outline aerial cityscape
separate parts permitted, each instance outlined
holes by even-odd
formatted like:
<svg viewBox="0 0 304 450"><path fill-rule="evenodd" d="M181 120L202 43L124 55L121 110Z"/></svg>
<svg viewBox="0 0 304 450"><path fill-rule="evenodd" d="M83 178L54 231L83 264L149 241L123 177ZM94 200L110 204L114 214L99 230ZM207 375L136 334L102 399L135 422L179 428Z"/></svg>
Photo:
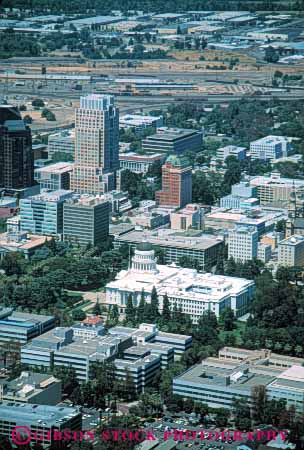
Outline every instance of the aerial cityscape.
<svg viewBox="0 0 304 450"><path fill-rule="evenodd" d="M0 450L189 450L243 450L304 449L304 0L167 0L71 0L1 0L0 5Z"/></svg>

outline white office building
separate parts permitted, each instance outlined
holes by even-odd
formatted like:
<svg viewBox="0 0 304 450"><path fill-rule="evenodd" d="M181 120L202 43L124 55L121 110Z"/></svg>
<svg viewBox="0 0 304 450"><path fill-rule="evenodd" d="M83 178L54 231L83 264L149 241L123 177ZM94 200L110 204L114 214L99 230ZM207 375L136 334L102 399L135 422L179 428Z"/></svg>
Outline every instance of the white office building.
<svg viewBox="0 0 304 450"><path fill-rule="evenodd" d="M258 254L258 231L253 227L241 226L237 226L236 228L229 231L228 244L228 258L232 257L236 261L244 262L257 258Z"/></svg>
<svg viewBox="0 0 304 450"><path fill-rule="evenodd" d="M252 159L271 160L279 158L283 156L288 156L293 147L292 143L290 138L282 136L274 136L270 135L258 140L251 142L250 147L250 154Z"/></svg>
<svg viewBox="0 0 304 450"><path fill-rule="evenodd" d="M143 294L148 304L151 300L151 293L154 285L158 293L160 310L162 310L163 296L167 294L172 311L175 306L182 309L183 313L190 315L195 324L205 311L213 311L218 317L225 308L230 307L235 313L237 317L243 315L247 312L253 296L254 288L254 281L233 277L220 276L207 273L202 274L193 269L181 268L173 264L169 266L156 264L154 252L150 244L144 242L139 244L132 259L131 267L127 270L119 272L115 280L106 285L106 300L109 305L117 304L122 314L126 307L128 296L132 294L134 306L138 305Z"/></svg>
<svg viewBox="0 0 304 450"><path fill-rule="evenodd" d="M156 129L163 126L163 116L148 116L137 114L127 114L122 116L121 116L119 120L119 124L120 128L128 129L133 128L136 133L140 134L148 127L152 127Z"/></svg>

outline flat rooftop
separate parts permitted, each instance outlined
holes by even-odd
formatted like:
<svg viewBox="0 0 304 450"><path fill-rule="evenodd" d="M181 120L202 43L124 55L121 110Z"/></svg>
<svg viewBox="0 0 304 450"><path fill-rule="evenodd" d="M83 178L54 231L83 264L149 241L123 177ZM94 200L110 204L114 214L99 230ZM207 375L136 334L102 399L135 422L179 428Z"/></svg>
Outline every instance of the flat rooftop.
<svg viewBox="0 0 304 450"><path fill-rule="evenodd" d="M196 134L202 133L200 130L190 129L165 128L159 128L157 132L157 133L154 134L145 138L147 142L151 140L168 141L173 141L178 140L192 136Z"/></svg>
<svg viewBox="0 0 304 450"><path fill-rule="evenodd" d="M41 425L45 424L46 428L57 427L66 420L69 420L81 413L75 408L30 404L23 403L23 404L6 401L2 401L0 404L0 418L16 423L16 425L29 426L34 424Z"/></svg>
<svg viewBox="0 0 304 450"><path fill-rule="evenodd" d="M144 230L146 231L132 231L123 235L122 235L115 239L120 242L130 242L136 244L141 243L144 239L148 242L157 246L172 247L197 250L198 251L206 250L223 242L224 241L220 238L209 234L199 233L191 235L185 233L173 232L170 230L163 229L161 232Z"/></svg>
<svg viewBox="0 0 304 450"><path fill-rule="evenodd" d="M49 174L60 175L67 172L71 172L74 166L74 164L69 162L59 162L57 163L48 165L44 167L35 170L35 173L40 173Z"/></svg>

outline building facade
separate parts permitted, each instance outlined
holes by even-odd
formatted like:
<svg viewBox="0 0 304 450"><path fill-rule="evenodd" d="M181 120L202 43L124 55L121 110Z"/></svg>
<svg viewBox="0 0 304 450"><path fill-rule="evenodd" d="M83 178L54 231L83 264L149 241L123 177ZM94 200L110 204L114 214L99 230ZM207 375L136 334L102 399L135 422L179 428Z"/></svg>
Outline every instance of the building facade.
<svg viewBox="0 0 304 450"><path fill-rule="evenodd" d="M70 155L71 158L74 159L75 149L75 136L73 132L63 132L58 134L50 135L48 139L48 158L53 159L57 153L64 153Z"/></svg>
<svg viewBox="0 0 304 450"><path fill-rule="evenodd" d="M72 198L66 201L63 206L63 240L68 242L77 243L82 246L90 245L94 246L107 240L109 232L109 213L110 215L109 203L101 197L86 196L84 195L79 198Z"/></svg>
<svg viewBox="0 0 304 450"><path fill-rule="evenodd" d="M138 173L146 173L149 169L154 163L158 162L162 163L165 158L164 154L160 153L153 153L142 155L138 154L134 152L130 152L126 153L122 153L119 155L120 169L127 169L133 172Z"/></svg>
<svg viewBox="0 0 304 450"><path fill-rule="evenodd" d="M251 406L252 398L252 390L256 387L261 386L265 388L268 399L285 399L288 407L294 406L298 412L303 413L304 409L303 397L304 393L304 376L303 359L274 354L267 350L246 350L237 348L225 347L219 351L218 358L211 357L204 360L200 364L193 366L184 373L173 379L173 393L184 398L191 398L196 401L202 402L213 408L220 408L231 409L236 399L246 400Z"/></svg>
<svg viewBox="0 0 304 450"><path fill-rule="evenodd" d="M0 188L13 189L21 189L29 187L34 184L34 160L32 150L32 144L31 131L29 127L25 125L17 108L7 105L0 105Z"/></svg>
<svg viewBox="0 0 304 450"><path fill-rule="evenodd" d="M283 240L278 243L278 261L279 265L291 267L302 266L304 265L304 236L293 235Z"/></svg>
<svg viewBox="0 0 304 450"><path fill-rule="evenodd" d="M116 173L119 168L119 113L118 109L114 104L114 97L94 94L80 98L80 107L76 109L75 120L75 164L71 179L71 189L81 194L91 194L98 195L115 189L116 185Z"/></svg>
<svg viewBox="0 0 304 450"><path fill-rule="evenodd" d="M276 172L272 172L269 176L260 176L254 177L250 179L250 185L257 188L257 197L259 198L261 205L268 205L266 204L277 206L286 206L290 203L291 194L294 192L299 193L304 192L304 180L299 179L283 178L280 174Z"/></svg>
<svg viewBox="0 0 304 450"><path fill-rule="evenodd" d="M6 342L15 341L24 344L30 340L54 328L55 326L55 316L47 316L35 314L18 312L19 311L14 311L10 308L0 307L0 342Z"/></svg>
<svg viewBox="0 0 304 450"><path fill-rule="evenodd" d="M180 208L185 206L192 201L192 168L187 158L174 155L170 155L166 161L162 168L162 189L156 192L155 197L157 204L161 206L170 206Z"/></svg>
<svg viewBox="0 0 304 450"><path fill-rule="evenodd" d="M232 258L236 261L244 263L258 257L258 231L253 227L247 227L237 226L236 228L229 231L228 240L228 258Z"/></svg>
<svg viewBox="0 0 304 450"><path fill-rule="evenodd" d="M41 168L35 169L34 178L39 184L41 189L45 189L54 191L63 189L66 190L70 190L70 175L73 169L73 163L65 162L58 162L60 163L51 164Z"/></svg>
<svg viewBox="0 0 304 450"><path fill-rule="evenodd" d="M227 157L232 156L239 160L240 161L246 159L246 148L244 147L240 147L233 145L227 145L229 146L222 147L217 150L217 159L218 159L224 162Z"/></svg>
<svg viewBox="0 0 304 450"><path fill-rule="evenodd" d="M19 403L7 401L0 402L0 434L8 438L11 442L15 427L28 428L32 431L33 440L38 442L46 449L50 448L52 444L56 442L54 435L55 430L61 431L66 430L77 431L81 430L82 424L82 416L80 411L75 408L32 404L24 404L21 408ZM35 432L37 432L37 440L35 437ZM19 430L20 433L22 438L22 431ZM28 437L25 433L25 439Z"/></svg>
<svg viewBox="0 0 304 450"><path fill-rule="evenodd" d="M281 136L272 136L270 135L258 140L254 141L250 143L250 154L252 159L269 160L276 159L289 154L293 148L293 146L289 138Z"/></svg>
<svg viewBox="0 0 304 450"><path fill-rule="evenodd" d="M46 191L34 196L20 200L20 209L21 231L26 231L33 234L51 236L57 236L62 234L63 230L63 205L65 201L73 196L73 191L59 190L50 192Z"/></svg>

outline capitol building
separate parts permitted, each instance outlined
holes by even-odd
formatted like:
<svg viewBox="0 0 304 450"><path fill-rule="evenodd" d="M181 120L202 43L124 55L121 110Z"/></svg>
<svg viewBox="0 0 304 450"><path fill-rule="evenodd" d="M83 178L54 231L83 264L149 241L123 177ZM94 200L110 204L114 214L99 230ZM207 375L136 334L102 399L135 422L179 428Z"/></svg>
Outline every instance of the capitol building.
<svg viewBox="0 0 304 450"><path fill-rule="evenodd" d="M154 251L150 243L144 242L137 246L129 269L118 273L115 280L106 285L106 304L116 304L119 308L120 313L124 313L129 295L132 294L134 306L138 306L142 293L149 304L151 297L151 293L154 285L158 294L160 311L162 310L163 296L167 294L171 310L176 306L181 309L183 313L190 315L194 324L205 311L213 311L218 317L225 308L229 307L234 311L236 316L239 317L247 313L254 294L254 281L241 278L216 275L208 273L199 273L196 269L181 268L173 264L168 266L157 264Z"/></svg>

